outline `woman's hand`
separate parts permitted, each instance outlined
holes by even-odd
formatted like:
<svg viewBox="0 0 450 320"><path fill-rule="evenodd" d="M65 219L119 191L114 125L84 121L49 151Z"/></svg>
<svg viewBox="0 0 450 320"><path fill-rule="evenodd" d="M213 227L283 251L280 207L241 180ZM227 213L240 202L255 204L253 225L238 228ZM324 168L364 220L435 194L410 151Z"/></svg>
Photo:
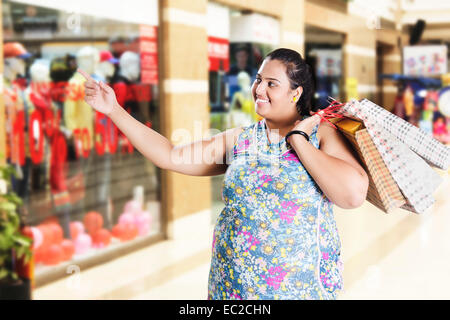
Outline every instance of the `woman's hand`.
<svg viewBox="0 0 450 320"><path fill-rule="evenodd" d="M313 128L319 124L321 120L320 116L318 115L314 115L312 116L307 118L303 120L297 120L293 129L291 130L299 130L305 132L306 134L311 135Z"/></svg>
<svg viewBox="0 0 450 320"><path fill-rule="evenodd" d="M96 110L106 115L110 115L114 109L118 106L114 90L110 87L102 82L97 83L97 81L84 71L80 69L76 70L87 80L84 84L85 90L85 96L84 101Z"/></svg>

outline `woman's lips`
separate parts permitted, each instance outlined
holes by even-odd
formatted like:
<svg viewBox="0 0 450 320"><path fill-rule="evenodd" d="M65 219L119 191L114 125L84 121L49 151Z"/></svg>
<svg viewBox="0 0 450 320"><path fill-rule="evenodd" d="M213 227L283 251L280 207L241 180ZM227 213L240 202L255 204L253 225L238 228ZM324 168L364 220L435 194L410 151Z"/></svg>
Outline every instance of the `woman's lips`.
<svg viewBox="0 0 450 320"><path fill-rule="evenodd" d="M260 98L256 99L256 104L260 105L262 104L266 104L270 103L270 100L266 99L263 99Z"/></svg>

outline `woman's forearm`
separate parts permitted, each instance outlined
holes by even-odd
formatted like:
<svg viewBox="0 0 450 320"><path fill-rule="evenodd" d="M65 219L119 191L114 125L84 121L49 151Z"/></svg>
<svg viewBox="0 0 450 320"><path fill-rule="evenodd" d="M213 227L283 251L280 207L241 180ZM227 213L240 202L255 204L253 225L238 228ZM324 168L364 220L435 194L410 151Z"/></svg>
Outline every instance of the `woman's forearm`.
<svg viewBox="0 0 450 320"><path fill-rule="evenodd" d="M316 148L303 137L299 135L294 135L290 137L291 145L295 151L305 168L328 198L334 203L340 207L347 209L359 207L365 201L367 190L367 176L365 172L361 172L345 161L329 155L321 150Z"/></svg>
<svg viewBox="0 0 450 320"><path fill-rule="evenodd" d="M119 104L115 104L109 116L115 124L124 134L136 149L140 152L156 166L163 169L167 169L170 167L171 159L171 153L173 146L168 139L158 133L135 119L124 109Z"/></svg>

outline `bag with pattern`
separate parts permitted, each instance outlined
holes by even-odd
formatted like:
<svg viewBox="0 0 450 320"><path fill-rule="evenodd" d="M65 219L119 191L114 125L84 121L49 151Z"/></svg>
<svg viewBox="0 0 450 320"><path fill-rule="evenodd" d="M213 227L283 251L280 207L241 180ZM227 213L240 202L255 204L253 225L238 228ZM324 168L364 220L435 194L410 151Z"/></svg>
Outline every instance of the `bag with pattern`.
<svg viewBox="0 0 450 320"><path fill-rule="evenodd" d="M429 163L443 169L447 169L450 161L450 150L442 144L423 131L368 100L364 99L360 101L352 100L341 107L338 112L344 116L362 120L383 160L408 202L401 208L418 213L423 213L434 204L433 194L443 179L431 168Z"/></svg>
<svg viewBox="0 0 450 320"><path fill-rule="evenodd" d="M368 131L364 127L363 123L349 119L345 119L334 123L342 134L343 134L352 147L369 177L369 186L366 200L373 204L381 210L387 213L406 204L406 200L392 176L389 170L385 164L377 148L373 142Z"/></svg>

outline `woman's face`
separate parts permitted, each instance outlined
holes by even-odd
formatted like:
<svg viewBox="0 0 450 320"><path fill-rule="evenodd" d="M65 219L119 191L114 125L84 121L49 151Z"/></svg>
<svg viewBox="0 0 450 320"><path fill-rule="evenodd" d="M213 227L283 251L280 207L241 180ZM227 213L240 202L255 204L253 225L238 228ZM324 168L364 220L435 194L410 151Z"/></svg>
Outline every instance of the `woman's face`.
<svg viewBox="0 0 450 320"><path fill-rule="evenodd" d="M292 101L295 95L298 100L302 91L301 87L295 90L290 89L290 82L286 72L286 68L283 63L277 60L271 60L265 59L258 72L255 80L252 86L252 93L255 103L256 113L267 120L271 120L275 122L286 123L291 123L300 118L296 108L296 103Z"/></svg>

